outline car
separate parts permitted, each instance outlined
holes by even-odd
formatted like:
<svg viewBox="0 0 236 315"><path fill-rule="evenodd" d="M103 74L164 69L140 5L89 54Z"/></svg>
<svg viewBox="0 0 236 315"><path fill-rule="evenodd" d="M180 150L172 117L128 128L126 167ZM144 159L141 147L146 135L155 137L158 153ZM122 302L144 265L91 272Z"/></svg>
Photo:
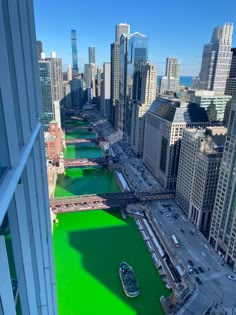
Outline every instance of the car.
<svg viewBox="0 0 236 315"><path fill-rule="evenodd" d="M198 284L202 284L202 282L199 277L196 277L195 279Z"/></svg>
<svg viewBox="0 0 236 315"><path fill-rule="evenodd" d="M201 254L203 257L206 257L206 253L202 251Z"/></svg>
<svg viewBox="0 0 236 315"><path fill-rule="evenodd" d="M236 281L236 276L229 275L228 278L228 279Z"/></svg>
<svg viewBox="0 0 236 315"><path fill-rule="evenodd" d="M184 234L184 231L181 227L180 231Z"/></svg>
<svg viewBox="0 0 236 315"><path fill-rule="evenodd" d="M189 272L190 273L194 272L193 271L192 267L189 265L187 265L187 268Z"/></svg>
<svg viewBox="0 0 236 315"><path fill-rule="evenodd" d="M199 265L198 269L200 273L204 273L204 269L200 266Z"/></svg>
<svg viewBox="0 0 236 315"><path fill-rule="evenodd" d="M198 269L194 268L193 270L196 274L200 274L199 273Z"/></svg>
<svg viewBox="0 0 236 315"><path fill-rule="evenodd" d="M188 262L189 265L193 266L194 265L192 261L189 259Z"/></svg>

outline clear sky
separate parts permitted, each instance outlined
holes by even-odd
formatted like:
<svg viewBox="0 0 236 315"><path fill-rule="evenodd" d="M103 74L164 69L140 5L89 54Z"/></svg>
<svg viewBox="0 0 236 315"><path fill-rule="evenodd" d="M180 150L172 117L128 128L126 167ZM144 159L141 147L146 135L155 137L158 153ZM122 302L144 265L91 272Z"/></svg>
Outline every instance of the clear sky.
<svg viewBox="0 0 236 315"><path fill-rule="evenodd" d="M115 39L115 25L126 22L131 25L131 33L138 31L148 36L150 61L156 66L158 75L164 74L166 57L175 57L181 60L181 75L199 75L202 53L204 44L209 42L214 28L227 22L232 22L236 28L236 0L135 0L121 0L117 1L109 0L34 0L36 28L37 39L42 41L44 51L48 57L51 51L56 51L58 57L62 58L65 70L67 64L71 64L71 29L77 29L77 44L79 68L82 72L84 63L88 63L88 46L96 46L96 65L102 65L104 61L110 61L110 45ZM236 29L233 34L233 47L236 47Z"/></svg>

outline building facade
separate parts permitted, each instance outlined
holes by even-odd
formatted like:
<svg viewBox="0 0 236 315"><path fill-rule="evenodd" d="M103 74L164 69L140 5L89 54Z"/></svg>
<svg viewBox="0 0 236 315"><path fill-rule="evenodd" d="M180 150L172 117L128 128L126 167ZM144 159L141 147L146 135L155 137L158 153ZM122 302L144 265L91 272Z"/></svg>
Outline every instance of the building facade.
<svg viewBox="0 0 236 315"><path fill-rule="evenodd" d="M140 157L143 153L144 132L145 122L145 115L150 106L155 99L156 101L156 90L157 74L154 65L148 63L142 66L141 77L141 94L140 101L136 102L137 101L133 101L132 108L131 137L131 146L134 152Z"/></svg>
<svg viewBox="0 0 236 315"><path fill-rule="evenodd" d="M232 42L233 24L225 24L222 26L216 27L213 32L210 44L205 44L203 52L201 68L199 76L200 80L199 87L200 89L213 91L218 92L224 94L226 85L226 81L229 75L232 56L231 48Z"/></svg>
<svg viewBox="0 0 236 315"><path fill-rule="evenodd" d="M236 95L236 48L232 48L231 50L232 54L232 58L230 70L229 77L227 80L226 84L225 93L227 95L232 95L230 96Z"/></svg>
<svg viewBox="0 0 236 315"><path fill-rule="evenodd" d="M46 154L47 160L55 161L59 161L60 152L62 152L62 143L61 130L58 125L57 121L52 121L50 122L49 131L44 133L44 135Z"/></svg>
<svg viewBox="0 0 236 315"><path fill-rule="evenodd" d="M47 61L42 59L38 61L39 65L40 85L41 94L42 102L42 123L44 127L44 131L48 131L50 121L54 120L53 98L52 93L52 82L51 69L51 65L50 61Z"/></svg>
<svg viewBox="0 0 236 315"><path fill-rule="evenodd" d="M40 93L39 70L37 58L33 5L32 1L21 0L20 5L14 1L4 1L0 3L0 40L1 44L0 73L0 136L1 140L0 169L0 276L0 313L13 315L18 314L30 315L37 314L54 315L58 314L57 307L52 242L52 230L50 216L44 142L41 121L42 109ZM12 254L8 249L12 246Z"/></svg>
<svg viewBox="0 0 236 315"><path fill-rule="evenodd" d="M115 28L115 42L119 43L120 42L120 38L122 34L129 34L130 32L130 25L125 23L119 23L121 24L117 24Z"/></svg>
<svg viewBox="0 0 236 315"><path fill-rule="evenodd" d="M218 183L214 207L210 232L209 241L214 246L216 251L224 258L225 262L231 265L236 272L236 213L235 209L236 205L236 178L235 174L236 166L236 97L234 96L232 100L231 114L230 115L228 126L222 161L220 170Z"/></svg>
<svg viewBox="0 0 236 315"><path fill-rule="evenodd" d="M119 100L119 60L120 46L119 42L115 42L111 44L111 93L110 91L111 97L111 115L110 119L115 129L117 130L118 128Z"/></svg>
<svg viewBox="0 0 236 315"><path fill-rule="evenodd" d="M180 62L175 58L167 58L166 63L166 68L165 77L164 75L161 79L160 86L160 93L163 94L169 92L174 93L172 92L177 92L179 89L180 66Z"/></svg>
<svg viewBox="0 0 236 315"><path fill-rule="evenodd" d="M101 103L101 112L103 116L109 118L110 116L110 103L111 105L110 98L110 85L111 81L110 79L111 71L110 62L104 62L103 67L103 80L102 84Z"/></svg>
<svg viewBox="0 0 236 315"><path fill-rule="evenodd" d="M95 47L94 46L90 46L88 49L89 53L89 62L91 65L91 63L95 64Z"/></svg>
<svg viewBox="0 0 236 315"><path fill-rule="evenodd" d="M72 29L74 30L71 30L71 38L72 54L72 69L73 77L76 77L78 75L79 71L78 64L77 47L77 41L76 30Z"/></svg>
<svg viewBox="0 0 236 315"><path fill-rule="evenodd" d="M213 209L218 179L221 160L223 154L223 150L226 132L226 128L222 127L208 127L205 129L184 129L182 138L176 188L176 200L181 209L193 224L206 235L208 235L210 227L212 213Z"/></svg>
<svg viewBox="0 0 236 315"><path fill-rule="evenodd" d="M209 125L209 120L206 111L194 103L183 103L178 99L159 98L157 101L153 102L146 114L145 121L143 159L144 163L151 172L158 180L164 188L175 189L178 169L179 156L181 140L184 128L204 127Z"/></svg>
<svg viewBox="0 0 236 315"><path fill-rule="evenodd" d="M214 122L219 121L217 122L222 122L224 118L225 109L228 102L230 101L231 97L230 95L225 95L222 93L217 93L213 91L201 90L189 90L188 93L190 96L190 101L194 102L200 105L200 107L204 108L206 111L208 115L210 121Z"/></svg>
<svg viewBox="0 0 236 315"><path fill-rule="evenodd" d="M148 40L147 36L137 32L132 34L122 34L120 40L120 49L119 72L119 104L118 127L124 134L128 141L130 137L131 127L132 105L132 101L139 101L141 96L141 71L142 65L146 64L148 60Z"/></svg>

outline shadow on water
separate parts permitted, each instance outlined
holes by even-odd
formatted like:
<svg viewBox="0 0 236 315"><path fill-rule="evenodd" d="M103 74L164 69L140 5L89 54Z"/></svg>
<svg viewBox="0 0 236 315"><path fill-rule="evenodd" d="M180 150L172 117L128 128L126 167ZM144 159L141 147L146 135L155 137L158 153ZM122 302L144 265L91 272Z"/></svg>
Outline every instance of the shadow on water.
<svg viewBox="0 0 236 315"><path fill-rule="evenodd" d="M68 231L68 238L69 244L78 254L78 260L73 259L71 266L72 270L79 268L71 278L68 278L65 269L65 274L67 286L66 291L73 287L73 281L81 285L81 289L76 288L71 294L78 294L77 299L80 302L76 313L71 312L70 314L79 314L84 315L88 314L119 315L132 315L136 314L141 315L163 314L162 308L159 301L160 296L169 292L163 285L152 262L151 258L137 229L133 220L129 219L122 222L117 210L110 213L113 217L112 221L117 223L105 227L102 221L97 224L98 227L92 226L86 229L74 230L75 224L72 231ZM128 298L123 291L118 272L119 265L121 261L125 261L132 265L139 283L140 291L140 295L135 298ZM89 273L89 279L87 283L86 282L84 273ZM64 297L61 291L59 300ZM97 220L99 221L98 215L96 210ZM116 219L119 218L119 224ZM87 215L83 213L79 215ZM64 313L59 314L64 315Z"/></svg>

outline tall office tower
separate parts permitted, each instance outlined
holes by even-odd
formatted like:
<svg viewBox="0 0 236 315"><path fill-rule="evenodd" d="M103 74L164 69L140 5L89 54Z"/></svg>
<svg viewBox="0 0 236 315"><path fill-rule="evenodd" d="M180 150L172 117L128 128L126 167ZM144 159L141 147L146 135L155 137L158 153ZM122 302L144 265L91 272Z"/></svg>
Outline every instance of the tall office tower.
<svg viewBox="0 0 236 315"><path fill-rule="evenodd" d="M63 97L63 84L62 65L62 59L56 57L56 53L54 52L51 53L51 58L46 58L45 60L50 62L51 68L51 75L52 91L52 95L53 101L61 101Z"/></svg>
<svg viewBox="0 0 236 315"><path fill-rule="evenodd" d="M0 165L0 280L0 313L12 315L21 314L38 314L57 315L57 310L52 243L52 234L49 205L44 142L40 120L41 114L41 107L39 73L37 61L37 56L33 6L33 1L20 0L20 4L14 1L0 1L0 41L1 45L0 72L0 140L1 144Z"/></svg>
<svg viewBox="0 0 236 315"><path fill-rule="evenodd" d="M225 93L227 95L232 95L230 96L236 95L236 48L232 48L231 50L232 54L232 57L230 70L229 77L226 82L226 86Z"/></svg>
<svg viewBox="0 0 236 315"><path fill-rule="evenodd" d="M164 75L161 79L160 88L160 93L162 94L168 92L176 92L179 90L179 86L180 66L180 62L175 58L167 58L166 61L166 68L165 77Z"/></svg>
<svg viewBox="0 0 236 315"><path fill-rule="evenodd" d="M91 63L95 64L95 47L94 46L90 46L88 49L89 53L89 63Z"/></svg>
<svg viewBox="0 0 236 315"><path fill-rule="evenodd" d="M73 108L82 108L85 102L85 83L83 79L79 78L80 79L72 80L69 82L70 88L71 106Z"/></svg>
<svg viewBox="0 0 236 315"><path fill-rule="evenodd" d="M95 98L96 96L96 81L95 77L96 71L95 64L93 63L90 64L91 76L91 83L92 93L92 97Z"/></svg>
<svg viewBox="0 0 236 315"><path fill-rule="evenodd" d="M71 108L71 90L70 81L73 81L71 80L69 81L63 81L63 104L64 108L69 108L67 109Z"/></svg>
<svg viewBox="0 0 236 315"><path fill-rule="evenodd" d="M223 127L208 127L205 129L185 129L182 136L178 172L176 188L176 200L180 207L194 225L206 235L209 233L211 219L219 174L220 165L223 153L224 142L227 129Z"/></svg>
<svg viewBox="0 0 236 315"><path fill-rule="evenodd" d="M77 43L76 30L71 30L71 37L72 53L72 65L73 77L75 77L77 76L79 72L78 65L77 46Z"/></svg>
<svg viewBox="0 0 236 315"><path fill-rule="evenodd" d="M44 131L48 131L50 121L54 120L53 98L52 91L52 85L51 66L51 62L44 59L42 59L38 61L39 66L40 86L41 90L42 108L42 122L44 129Z"/></svg>
<svg viewBox="0 0 236 315"><path fill-rule="evenodd" d="M91 74L91 64L85 64L84 67L84 78L85 86L86 90L87 88L91 88L92 77Z"/></svg>
<svg viewBox="0 0 236 315"><path fill-rule="evenodd" d="M226 105L231 98L231 96L229 95L224 95L224 93L217 93L213 91L201 90L188 90L188 94L190 97L190 101L194 102L198 104L207 111L208 116L210 121L214 122L218 121L222 122L224 118L225 109Z"/></svg>
<svg viewBox="0 0 236 315"><path fill-rule="evenodd" d="M39 60L41 58L41 54L43 51L42 42L40 41L36 41L37 53L37 59Z"/></svg>
<svg viewBox="0 0 236 315"><path fill-rule="evenodd" d="M110 120L112 124L117 131L118 127L118 121L119 91L119 60L120 46L118 42L115 42L111 44L111 93L110 91L111 99L111 105Z"/></svg>
<svg viewBox="0 0 236 315"><path fill-rule="evenodd" d="M110 62L104 62L103 65L103 78L101 94L101 112L105 118L110 116L110 74L111 76Z"/></svg>
<svg viewBox="0 0 236 315"><path fill-rule="evenodd" d="M210 44L205 44L203 52L201 70L199 75L200 79L200 83L199 85L200 89L209 90L217 92L224 93L226 85L226 81L229 75L232 56L231 47L232 42L233 24L225 24L222 26L216 27L213 32Z"/></svg>
<svg viewBox="0 0 236 315"><path fill-rule="evenodd" d="M210 124L206 111L194 103L181 103L179 99L159 98L157 101L153 102L146 114L145 121L143 159L144 163L152 173L156 177L163 187L173 189L175 189L178 169L179 154L181 141L184 128L191 127L204 127Z"/></svg>
<svg viewBox="0 0 236 315"><path fill-rule="evenodd" d="M131 135L131 145L133 150L137 155L141 156L143 153L144 130L145 122L145 115L150 106L155 99L156 101L156 90L157 74L154 66L149 63L142 66L141 77L141 97L139 102L134 101L132 105L133 109L132 110Z"/></svg>
<svg viewBox="0 0 236 315"><path fill-rule="evenodd" d="M148 40L147 36L137 32L132 34L122 34L120 41L119 80L119 107L118 124L118 128L124 133L125 137L129 140L130 136L131 126L131 113L132 111L131 106L132 100L139 101L141 96L141 71L142 65L146 64L148 59Z"/></svg>
<svg viewBox="0 0 236 315"><path fill-rule="evenodd" d="M211 244L215 246L215 250L223 256L226 263L229 263L233 268L235 272L236 270L236 214L235 210L236 204L236 178L235 174L236 166L236 96L233 96L232 101L231 115L229 119L228 128L220 170L218 183L212 219L209 239Z"/></svg>
<svg viewBox="0 0 236 315"><path fill-rule="evenodd" d="M130 32L130 25L125 23L121 23L117 25L116 24L115 37L115 42L119 43L120 42L120 38L122 34L129 34Z"/></svg>
<svg viewBox="0 0 236 315"><path fill-rule="evenodd" d="M101 87L103 72L103 68L100 66L98 66L97 71L96 89L96 99L99 110L100 109L101 93Z"/></svg>
<svg viewBox="0 0 236 315"><path fill-rule="evenodd" d="M67 80L68 82L72 80L72 70L71 65L68 65L67 70Z"/></svg>

